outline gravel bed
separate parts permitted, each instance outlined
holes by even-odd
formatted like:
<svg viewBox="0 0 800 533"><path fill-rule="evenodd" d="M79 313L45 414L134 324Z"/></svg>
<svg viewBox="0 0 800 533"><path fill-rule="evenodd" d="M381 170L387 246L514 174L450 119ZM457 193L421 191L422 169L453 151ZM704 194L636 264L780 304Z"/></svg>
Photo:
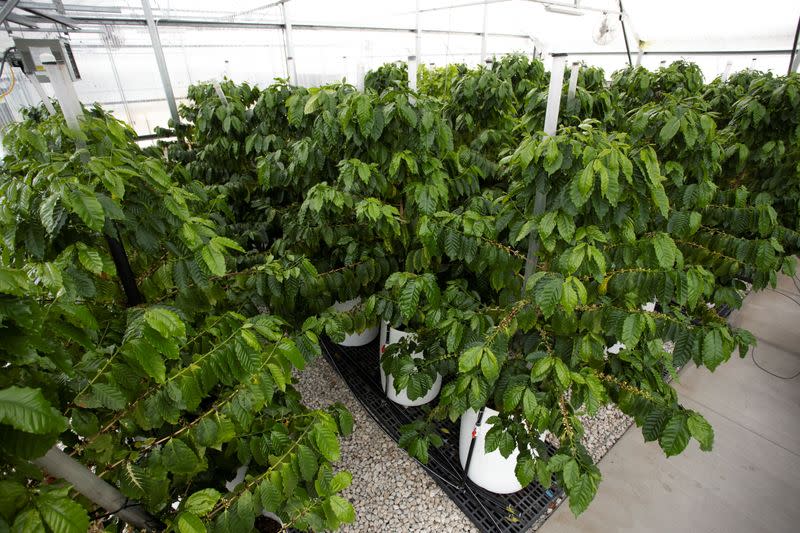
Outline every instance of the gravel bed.
<svg viewBox="0 0 800 533"><path fill-rule="evenodd" d="M335 466L353 473L353 484L342 494L353 503L357 514L356 522L341 528L346 533L373 533L377 531L391 533L422 532L478 532L473 524L435 483L419 464L386 435L362 407L324 357L319 357L297 376L296 388L302 395L305 404L313 408L322 407L340 401L351 411L354 419L354 434L341 441L341 461ZM599 460L624 433L633 421L613 405L603 406L593 417L581 417L585 429L584 444L595 461ZM560 498L532 527L531 531L538 529L560 502Z"/></svg>
<svg viewBox="0 0 800 533"><path fill-rule="evenodd" d="M341 494L352 502L358 516L355 522L342 528L342 532L435 533L479 532L469 520L436 484L417 462L396 445L369 416L326 360L320 356L297 376L296 388L302 395L305 404L315 409L339 401L349 409L354 419L354 433L341 441L341 460L336 466L353 474L353 484Z"/></svg>

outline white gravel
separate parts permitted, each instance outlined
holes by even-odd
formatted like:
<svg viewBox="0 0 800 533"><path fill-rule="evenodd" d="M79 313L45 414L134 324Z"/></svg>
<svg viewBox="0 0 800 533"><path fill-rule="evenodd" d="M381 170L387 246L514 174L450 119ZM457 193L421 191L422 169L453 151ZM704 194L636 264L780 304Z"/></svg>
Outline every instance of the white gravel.
<svg viewBox="0 0 800 533"><path fill-rule="evenodd" d="M409 533L478 532L470 521L435 483L419 464L398 447L369 416L326 360L321 356L297 376L296 387L309 407L322 407L338 401L346 405L354 417L354 434L341 442L342 461L336 466L352 473L354 483L342 494L353 503L357 514L356 522L341 528L346 533ZM621 436L631 423L631 419L612 406L604 406L592 417L585 416L581 418L585 428L584 443L595 461L599 460ZM530 529L536 531L551 513L552 509Z"/></svg>

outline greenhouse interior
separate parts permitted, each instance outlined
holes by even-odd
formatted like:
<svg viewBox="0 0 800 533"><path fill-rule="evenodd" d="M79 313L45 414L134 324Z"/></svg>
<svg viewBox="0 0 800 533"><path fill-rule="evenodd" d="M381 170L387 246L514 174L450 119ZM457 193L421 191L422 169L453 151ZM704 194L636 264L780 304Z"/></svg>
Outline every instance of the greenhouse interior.
<svg viewBox="0 0 800 533"><path fill-rule="evenodd" d="M800 518L800 4L795 0L671 0L240 0L0 0L0 158L0 532L462 532L796 532Z"/></svg>

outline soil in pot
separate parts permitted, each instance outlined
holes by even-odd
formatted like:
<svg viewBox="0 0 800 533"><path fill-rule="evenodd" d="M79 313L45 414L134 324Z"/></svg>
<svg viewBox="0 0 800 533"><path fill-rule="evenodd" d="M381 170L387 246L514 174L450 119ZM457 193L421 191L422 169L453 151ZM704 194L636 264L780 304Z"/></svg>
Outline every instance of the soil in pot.
<svg viewBox="0 0 800 533"><path fill-rule="evenodd" d="M282 531L282 525L277 521L269 517L263 516L258 516L255 520L254 529L261 533L277 533Z"/></svg>

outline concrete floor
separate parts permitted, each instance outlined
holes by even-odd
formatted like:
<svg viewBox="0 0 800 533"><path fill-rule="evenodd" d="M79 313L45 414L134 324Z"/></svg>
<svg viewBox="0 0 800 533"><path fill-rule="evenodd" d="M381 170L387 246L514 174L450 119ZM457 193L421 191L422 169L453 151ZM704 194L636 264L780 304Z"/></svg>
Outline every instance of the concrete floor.
<svg viewBox="0 0 800 533"><path fill-rule="evenodd" d="M715 428L715 444L712 452L703 453L693 439L684 454L667 459L656 443L644 443L640 429L632 426L600 462L603 479L594 503L576 520L566 505L562 505L542 527L543 533L592 532L621 532L776 533L800 531L800 377L790 380L775 378L756 367L750 354L743 360L735 355L711 375L708 370L688 367L682 371L676 388L684 405L702 413ZM749 295L742 309L731 316L731 323L749 330L759 338L755 358L761 366L783 376L790 376L800 370L800 305L780 293L768 290ZM800 295L789 277L780 280L778 289L800 302Z"/></svg>

